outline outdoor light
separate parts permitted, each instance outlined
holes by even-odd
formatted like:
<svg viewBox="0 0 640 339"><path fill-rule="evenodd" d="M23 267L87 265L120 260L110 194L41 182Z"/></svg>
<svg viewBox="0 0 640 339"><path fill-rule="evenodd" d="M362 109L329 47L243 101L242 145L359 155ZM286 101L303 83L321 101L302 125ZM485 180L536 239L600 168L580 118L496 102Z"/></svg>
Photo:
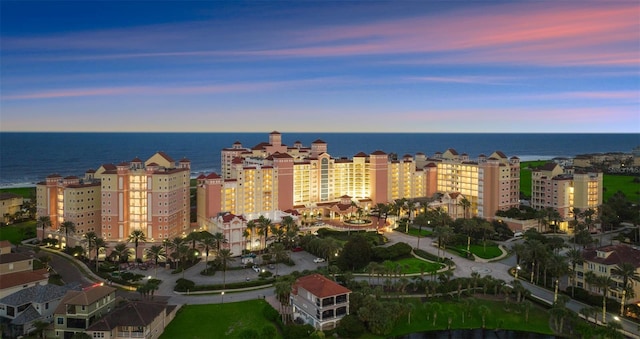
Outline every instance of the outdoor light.
<svg viewBox="0 0 640 339"><path fill-rule="evenodd" d="M517 265L516 267L515 276L515 280L519 279L518 278L519 269L520 271L521 269L520 265Z"/></svg>

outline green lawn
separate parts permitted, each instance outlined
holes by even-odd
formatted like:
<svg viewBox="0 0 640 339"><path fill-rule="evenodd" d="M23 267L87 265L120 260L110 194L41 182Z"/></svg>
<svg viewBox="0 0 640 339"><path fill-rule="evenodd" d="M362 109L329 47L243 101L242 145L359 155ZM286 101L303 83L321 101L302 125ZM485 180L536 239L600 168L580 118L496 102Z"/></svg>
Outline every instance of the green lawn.
<svg viewBox="0 0 640 339"><path fill-rule="evenodd" d="M35 196L36 192L36 188L34 187L18 187L14 188L6 188L0 189L0 193L13 193L21 196L24 198L30 198Z"/></svg>
<svg viewBox="0 0 640 339"><path fill-rule="evenodd" d="M502 252L497 245L487 245L486 248L482 245L472 244L470 247L470 251L478 257L484 259L491 259L499 257L502 253ZM448 246L454 248L458 250L458 251L462 253L466 252L467 246L465 245L455 245L453 246Z"/></svg>
<svg viewBox="0 0 640 339"><path fill-rule="evenodd" d="M398 264L403 267L402 272L404 274L414 274L423 272L428 273L439 270L445 266L441 264L429 262L415 258L406 258L402 259L393 261L394 264ZM421 267L424 269L421 271Z"/></svg>
<svg viewBox="0 0 640 339"><path fill-rule="evenodd" d="M423 304L419 299L404 299L402 303L411 303L415 306L411 314L411 323L408 322L408 316L402 317L388 337L393 337L412 333L447 329L451 317L450 328L459 329L473 329L482 327L482 317L479 310L481 305L486 306L489 310L485 317L485 328L498 328L502 329L552 334L554 333L549 326L549 316L547 311L534 305L530 306L528 321L525 320L525 312L523 306L511 303L507 305L502 301L475 299L474 305L469 308L470 312L465 312L464 304L460 302L437 300L431 300ZM437 313L435 327L433 323L433 306L434 302L441 309ZM462 318L465 313L464 322Z"/></svg>
<svg viewBox="0 0 640 339"><path fill-rule="evenodd" d="M603 178L603 185L606 190L603 193L603 200L606 201L614 194L619 191L623 192L628 200L633 201L637 203L640 202L640 183L634 182L633 181L635 177L628 175L609 175L605 174Z"/></svg>
<svg viewBox="0 0 640 339"><path fill-rule="evenodd" d="M0 240L7 240L14 244L21 242L22 240L32 238L36 236L36 221L29 221L2 227L0 229Z"/></svg>
<svg viewBox="0 0 640 339"><path fill-rule="evenodd" d="M239 338L240 332L244 329L252 329L261 334L264 327L273 327L275 330L275 325L266 319L263 315L263 311L264 307L271 307L265 300L252 300L248 301L220 304L194 305L184 305L160 337L164 339L181 338ZM279 334L275 338L282 338Z"/></svg>

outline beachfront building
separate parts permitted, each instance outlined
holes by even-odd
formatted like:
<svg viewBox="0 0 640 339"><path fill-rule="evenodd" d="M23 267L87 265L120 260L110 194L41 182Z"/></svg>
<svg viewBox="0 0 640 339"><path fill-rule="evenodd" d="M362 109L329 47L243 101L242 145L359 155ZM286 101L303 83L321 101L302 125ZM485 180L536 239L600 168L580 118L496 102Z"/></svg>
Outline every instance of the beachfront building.
<svg viewBox="0 0 640 339"><path fill-rule="evenodd" d="M602 203L603 195L603 173L594 171L588 172L574 169L570 167L564 168L558 164L553 162L549 162L532 172L532 190L531 207L539 210L548 208L552 208L558 212L561 219L564 221L570 220L574 218L573 212L575 208L582 211L589 209L597 210ZM560 223L560 228L566 228L566 223Z"/></svg>
<svg viewBox="0 0 640 339"><path fill-rule="evenodd" d="M422 153L396 157L379 150L368 154L361 152L350 158L343 157L335 158L329 154L327 142L317 139L307 148L297 141L290 147L282 144L282 134L273 131L269 136L269 142L263 142L248 149L238 141L221 151L222 173L201 174L197 179L198 225L204 228L222 213L241 215L250 220L265 216L277 222L278 211L296 210L304 219L315 217L336 219L344 216L345 196L351 200L345 203L369 212L378 204L387 204L402 198L411 199L433 197L435 193L449 194L456 193L460 194L472 203L470 215L492 218L497 210L506 210L519 205L519 175L520 163L517 157L508 158L501 152L495 152L490 157L482 156L473 162L466 154L459 155L454 149L428 157ZM459 211L449 211L457 215Z"/></svg>
<svg viewBox="0 0 640 339"><path fill-rule="evenodd" d="M63 177L58 174L53 174L46 177L45 181L36 184L37 216L48 216L50 220L50 231L59 230L62 223L69 221L75 225L75 233L81 235L92 231L99 234L101 224L100 187L100 181L93 179L93 174L90 169L83 178L72 176ZM65 232L49 234L51 238L57 239L63 247L68 246L74 246L78 243L73 239L66 239ZM41 233L41 227L36 230Z"/></svg>
<svg viewBox="0 0 640 339"><path fill-rule="evenodd" d="M340 320L345 316L349 314L349 296L351 291L343 286L319 274L313 274L296 279L298 280L293 284L290 296L290 302L293 308L293 316L297 319L301 319L304 323L312 325L315 329L325 330L335 328Z"/></svg>
<svg viewBox="0 0 640 339"><path fill-rule="evenodd" d="M488 156L481 154L474 161L465 153L459 154L455 149L449 149L444 152L436 152L432 158L421 159L420 162L426 162L425 169L427 173L427 187L435 187L435 191L444 194L459 193L471 203L467 212L472 216L476 216L488 219L493 219L496 212L500 210L504 211L519 206L520 180L520 159L514 156L509 159L502 151L497 151ZM453 217L458 217L462 211L455 207L448 210ZM458 195L450 195L451 199L461 199Z"/></svg>
<svg viewBox="0 0 640 339"><path fill-rule="evenodd" d="M82 179L74 176L64 178L56 174L48 176L45 181L37 184L37 216L49 216L51 220L49 237L58 238L64 245L67 241L64 237L64 232L57 232L64 221L74 222L76 238L80 239L83 234L92 231L107 241L123 241L135 230L141 230L150 242L159 241L180 235L188 231L190 207L189 191L190 179L190 161L186 159L177 162L163 152L158 152L144 162L138 158L118 164L104 164L97 169L87 171Z"/></svg>

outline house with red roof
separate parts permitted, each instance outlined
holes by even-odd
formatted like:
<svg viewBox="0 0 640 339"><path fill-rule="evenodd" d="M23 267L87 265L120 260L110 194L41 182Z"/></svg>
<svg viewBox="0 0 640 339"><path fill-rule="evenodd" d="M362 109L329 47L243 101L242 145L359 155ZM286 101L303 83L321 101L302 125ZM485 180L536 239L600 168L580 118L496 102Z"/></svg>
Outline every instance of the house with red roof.
<svg viewBox="0 0 640 339"><path fill-rule="evenodd" d="M319 274L314 274L298 278L292 287L292 291L290 295L290 302L293 308L293 315L295 319L300 319L316 328L322 330L335 328L340 320L345 316L349 314L349 297L351 290Z"/></svg>
<svg viewBox="0 0 640 339"><path fill-rule="evenodd" d="M577 287L587 289L591 292L596 293L601 293L599 287L589 284L586 280L587 272L592 272L597 276L610 276L615 283L615 287L608 289L608 297L621 301L622 297L622 277L615 274L615 270L623 263L627 263L635 266L637 275L640 275L640 250L630 246L622 244L610 245L597 248L586 249L582 252L583 264L576 267L576 283ZM640 302L640 283L636 282L632 282L634 295L626 295L625 304Z"/></svg>

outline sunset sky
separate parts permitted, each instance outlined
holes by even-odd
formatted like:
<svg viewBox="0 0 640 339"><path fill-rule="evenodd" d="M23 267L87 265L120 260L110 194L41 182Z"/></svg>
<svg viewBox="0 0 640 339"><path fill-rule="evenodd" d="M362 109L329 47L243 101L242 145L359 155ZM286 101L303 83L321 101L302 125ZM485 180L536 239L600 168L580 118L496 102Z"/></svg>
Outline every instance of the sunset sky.
<svg viewBox="0 0 640 339"><path fill-rule="evenodd" d="M268 132L274 130L289 132L640 132L640 2L636 1L321 1L196 1L192 2L58 1L1 1L0 131Z"/></svg>

